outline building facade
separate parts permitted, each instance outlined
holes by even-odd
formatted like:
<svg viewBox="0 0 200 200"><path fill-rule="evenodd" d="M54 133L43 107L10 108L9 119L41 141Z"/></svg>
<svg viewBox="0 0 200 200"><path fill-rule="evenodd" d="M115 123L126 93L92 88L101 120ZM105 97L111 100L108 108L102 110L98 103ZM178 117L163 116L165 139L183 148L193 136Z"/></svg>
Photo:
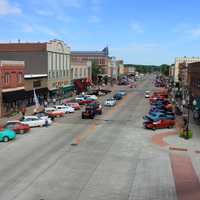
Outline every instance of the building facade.
<svg viewBox="0 0 200 200"><path fill-rule="evenodd" d="M71 61L72 78L72 80L82 79L87 78L85 79L91 80L92 78L92 62L90 61L83 61L81 62L73 60L74 61Z"/></svg>
<svg viewBox="0 0 200 200"><path fill-rule="evenodd" d="M0 44L0 59L15 60L23 60L25 63L25 73L26 77L36 77L34 78L48 77L47 85L43 87L48 89L49 96L53 98L54 97L59 97L63 95L67 96L70 89L72 88L70 74L71 69L70 68L70 48L63 41L57 40L50 40L52 41L41 43L6 43Z"/></svg>
<svg viewBox="0 0 200 200"><path fill-rule="evenodd" d="M78 94L82 92L86 91L88 86L91 85L92 81L92 62L90 61L84 61L82 60L81 62L78 60L73 59L73 61L71 61L72 79L72 81L74 85L75 89L77 93Z"/></svg>
<svg viewBox="0 0 200 200"><path fill-rule="evenodd" d="M176 57L175 60L174 75L174 82L177 83L179 82L179 76L178 78L179 74L179 66L181 63L185 63L187 64L195 62L200 62L200 57L188 57L184 56L186 57Z"/></svg>
<svg viewBox="0 0 200 200"><path fill-rule="evenodd" d="M117 60L118 72L119 75L123 75L124 73L124 64L123 60Z"/></svg>
<svg viewBox="0 0 200 200"><path fill-rule="evenodd" d="M129 75L135 75L136 70L134 66L132 65L125 65L124 68L124 74Z"/></svg>
<svg viewBox="0 0 200 200"><path fill-rule="evenodd" d="M24 88L25 90L24 75L24 62L22 61L13 61L1 60L0 63L0 73L1 77L0 82L0 116L7 116L10 114L19 110L21 105L25 98L25 93Z"/></svg>
<svg viewBox="0 0 200 200"><path fill-rule="evenodd" d="M108 74L108 61L109 57L107 56L109 55L108 46L101 51L71 51L71 60L77 62L77 61L80 62L90 61L93 62L102 69L102 73L104 74Z"/></svg>
<svg viewBox="0 0 200 200"><path fill-rule="evenodd" d="M189 75L188 80L190 87L191 95L194 99L198 99L199 103L199 108L200 106L200 62L195 62L197 63L192 63L188 65L189 73L188 73Z"/></svg>

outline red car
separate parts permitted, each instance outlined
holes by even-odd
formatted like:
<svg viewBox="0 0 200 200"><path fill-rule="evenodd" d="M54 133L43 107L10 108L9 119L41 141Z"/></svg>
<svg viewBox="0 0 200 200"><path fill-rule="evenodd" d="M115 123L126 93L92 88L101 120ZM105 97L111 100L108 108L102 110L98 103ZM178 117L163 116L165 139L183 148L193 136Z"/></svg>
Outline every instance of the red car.
<svg viewBox="0 0 200 200"><path fill-rule="evenodd" d="M144 123L144 127L147 128L155 130L157 129L166 128L170 128L174 127L175 123L175 120L165 119L161 119L163 120L156 121L148 120L150 121L145 121Z"/></svg>
<svg viewBox="0 0 200 200"><path fill-rule="evenodd" d="M30 131L30 126L26 124L24 124L18 121L8 121L4 126L4 128L8 128L16 132L16 133L20 133L21 134L26 133Z"/></svg>
<svg viewBox="0 0 200 200"><path fill-rule="evenodd" d="M91 99L83 99L85 100L80 100L79 103L81 105L89 104L93 102L95 102L95 100Z"/></svg>
<svg viewBox="0 0 200 200"><path fill-rule="evenodd" d="M151 105L152 104L159 99L164 100L165 98L165 96L159 95L153 95L149 97L149 101Z"/></svg>
<svg viewBox="0 0 200 200"><path fill-rule="evenodd" d="M81 108L79 104L79 103L72 102L68 102L64 104L68 106L69 106L75 109L76 110L80 110Z"/></svg>

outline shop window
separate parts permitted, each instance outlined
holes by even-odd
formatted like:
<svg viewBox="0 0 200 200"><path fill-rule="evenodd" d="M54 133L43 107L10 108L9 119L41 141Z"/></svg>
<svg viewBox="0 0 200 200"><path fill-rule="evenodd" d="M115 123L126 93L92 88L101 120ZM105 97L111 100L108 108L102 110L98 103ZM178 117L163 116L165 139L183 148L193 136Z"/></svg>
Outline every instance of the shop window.
<svg viewBox="0 0 200 200"><path fill-rule="evenodd" d="M41 87L41 80L36 80L38 81L33 81L33 86L34 88L39 87Z"/></svg>

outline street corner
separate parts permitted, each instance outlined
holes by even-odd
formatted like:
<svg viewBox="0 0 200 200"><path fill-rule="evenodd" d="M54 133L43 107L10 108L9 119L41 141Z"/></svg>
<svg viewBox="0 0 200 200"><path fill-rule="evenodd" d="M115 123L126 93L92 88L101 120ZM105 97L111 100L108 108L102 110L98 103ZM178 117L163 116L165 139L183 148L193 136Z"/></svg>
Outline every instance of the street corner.
<svg viewBox="0 0 200 200"><path fill-rule="evenodd" d="M176 130L173 130L169 131L161 132L157 134L156 134L151 137L151 142L156 145L162 147L166 147L170 146L170 142L169 144L166 140L166 138L170 136L177 137L177 132Z"/></svg>

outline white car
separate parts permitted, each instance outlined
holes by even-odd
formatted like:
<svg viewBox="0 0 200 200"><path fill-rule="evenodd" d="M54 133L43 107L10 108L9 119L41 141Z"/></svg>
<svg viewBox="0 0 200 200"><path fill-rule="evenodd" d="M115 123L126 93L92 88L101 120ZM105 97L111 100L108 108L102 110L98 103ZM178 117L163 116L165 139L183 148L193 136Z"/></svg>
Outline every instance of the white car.
<svg viewBox="0 0 200 200"><path fill-rule="evenodd" d="M145 91L145 98L149 98L150 96L150 91Z"/></svg>
<svg viewBox="0 0 200 200"><path fill-rule="evenodd" d="M56 105L55 108L56 110L63 111L65 113L72 113L76 110L70 106L64 105Z"/></svg>
<svg viewBox="0 0 200 200"><path fill-rule="evenodd" d="M104 102L104 106L115 106L116 104L116 99L112 98L109 99L108 99Z"/></svg>
<svg viewBox="0 0 200 200"><path fill-rule="evenodd" d="M77 101L82 101L89 98L93 100L97 100L97 96L95 95L82 95L78 96L74 99Z"/></svg>
<svg viewBox="0 0 200 200"><path fill-rule="evenodd" d="M36 116L25 116L21 118L20 121L21 123L29 125L31 127L42 127L46 125L48 122L48 125L52 124L52 120L50 118L44 119L43 117L43 119Z"/></svg>

